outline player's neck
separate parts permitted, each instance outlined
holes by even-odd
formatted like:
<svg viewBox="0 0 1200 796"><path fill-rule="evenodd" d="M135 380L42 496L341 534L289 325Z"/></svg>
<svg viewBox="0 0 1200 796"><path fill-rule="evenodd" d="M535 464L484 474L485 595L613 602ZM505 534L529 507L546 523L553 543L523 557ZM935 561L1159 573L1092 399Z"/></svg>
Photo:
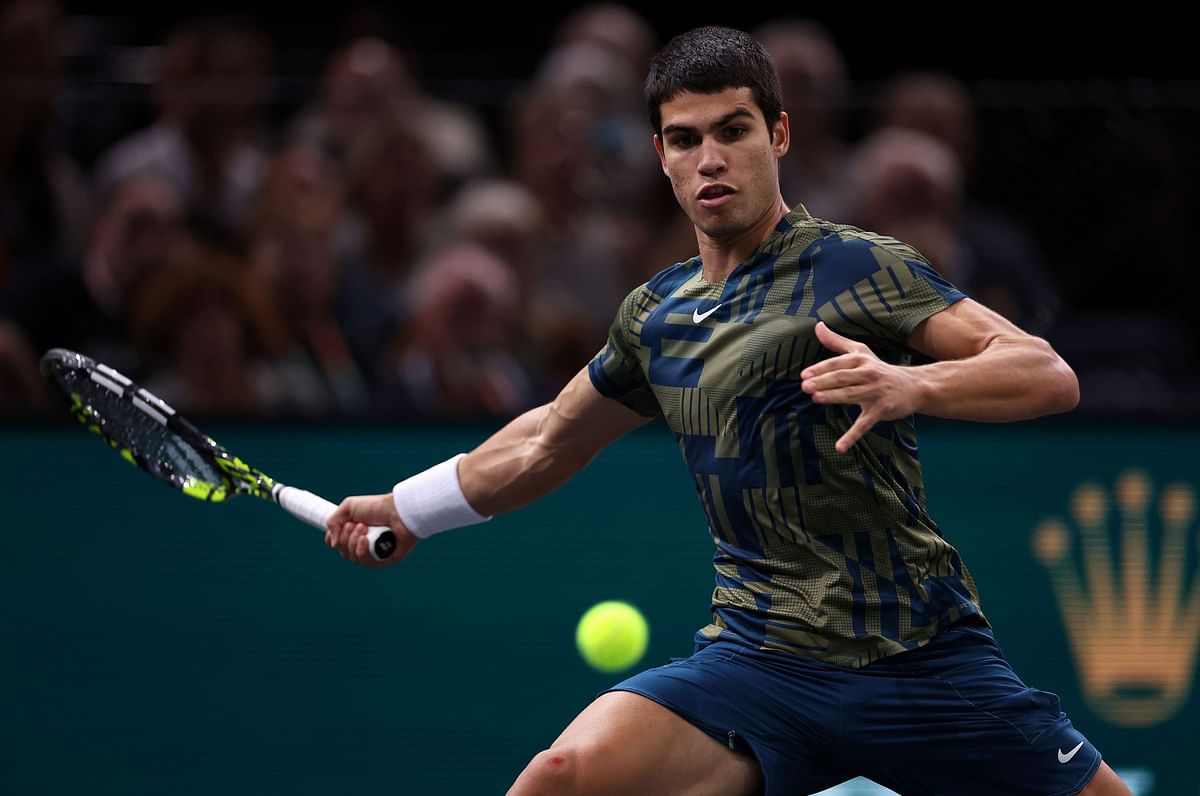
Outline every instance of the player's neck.
<svg viewBox="0 0 1200 796"><path fill-rule="evenodd" d="M766 237L772 232L779 222L790 210L780 195L770 210L754 225L736 236L728 238L713 238L696 227L698 246L702 261L702 273L705 280L711 283L724 281L737 265L751 257Z"/></svg>

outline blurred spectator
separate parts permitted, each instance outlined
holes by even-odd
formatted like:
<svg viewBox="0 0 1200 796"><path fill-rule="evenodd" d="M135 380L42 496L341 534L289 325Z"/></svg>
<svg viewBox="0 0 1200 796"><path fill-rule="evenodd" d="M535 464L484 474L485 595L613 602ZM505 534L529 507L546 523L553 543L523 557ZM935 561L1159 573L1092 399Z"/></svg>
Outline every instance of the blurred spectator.
<svg viewBox="0 0 1200 796"><path fill-rule="evenodd" d="M279 348L283 329L263 287L235 257L193 237L178 248L174 266L154 273L131 307L132 336L148 368L142 384L185 413L219 415L250 414L276 409L285 402L266 362L266 356Z"/></svg>
<svg viewBox="0 0 1200 796"><path fill-rule="evenodd" d="M956 262L945 264L959 275L962 287L977 299L1032 333L1044 335L1051 329L1060 314L1061 302L1052 274L1038 245L1007 213L980 203L969 195L969 179L978 149L974 105L967 88L949 74L933 72L912 72L896 77L885 86L879 104L880 127L896 127L918 131L939 140L955 156L960 173L960 197L954 215L960 244Z"/></svg>
<svg viewBox="0 0 1200 796"><path fill-rule="evenodd" d="M0 0L0 387L27 404L30 364L48 346L74 347L140 377L131 323L157 377L181 386L203 357L188 345L241 351L254 406L303 413L359 413L383 387L393 406L437 414L442 400L462 417L542 399L578 370L602 343L615 308L633 284L696 253L694 228L678 208L654 155L640 90L656 34L638 10L604 1L565 12L526 89L511 101L506 133L511 180L495 179L499 164L482 113L499 113L512 85L499 73L471 71L493 55L420 41L427 62L465 71L435 76L481 108L431 95L401 39L424 32L382 6L341 28L344 41L326 53L294 39L280 57L289 107L273 103L274 53L264 30L238 18L207 16L176 27L161 46L144 47L148 20L110 13L66 18L59 0ZM1197 159L1188 142L1194 107L1167 97L1156 82L1059 84L1053 99L1028 105L1024 85L992 83L985 126L966 86L951 74L904 72L883 86L872 122L879 127L854 155L842 139L851 100L845 62L829 32L810 20L780 18L757 29L779 68L792 145L780 168L784 198L828 219L854 223L912 244L967 293L1055 344L1081 375L1084 409L1181 413L1197 405L1196 320L1185 312L1196 278L1184 241L1195 210ZM147 343L145 290L198 279L200 302L174 298L182 333L164 315L158 326L176 347ZM1135 260L1176 290L1111 296L1111 286ZM128 100L146 83L147 67L157 67L154 123L113 146L113 131L149 120L147 108ZM200 403L234 412L238 367ZM484 307L463 332L435 316L437 306L463 319L462 306ZM220 285L231 275L258 298L239 298ZM90 183L66 148L98 165ZM1053 254L1054 272L1024 222L1030 221ZM262 325L242 317L257 300L268 305ZM983 205L973 190L1009 200L1011 208ZM268 147L277 131L289 144L273 157ZM1064 311L1052 274L1059 278L1073 306ZM279 119L306 99L312 100L294 119ZM475 334L484 324L503 345Z"/></svg>
<svg viewBox="0 0 1200 796"><path fill-rule="evenodd" d="M544 153L518 140L517 172L546 205L551 197L558 200L550 212L553 216L568 217L591 205L622 207L647 201L641 190L652 183L657 163L643 116L639 80L625 60L610 49L588 43L576 43L551 50L542 61L518 110L517 125L520 136L532 137L549 146ZM533 121L558 122L558 129L531 129Z"/></svg>
<svg viewBox="0 0 1200 796"><path fill-rule="evenodd" d="M920 133L888 127L875 132L861 143L852 167L850 184L853 190L854 208L851 215L854 224L870 231L896 238L918 250L950 281L966 290L966 274L962 269L961 243L957 234L958 211L962 195L962 173L952 153L937 140Z"/></svg>
<svg viewBox="0 0 1200 796"><path fill-rule="evenodd" d="M18 269L52 267L77 260L82 250L84 233L91 208L87 180L62 146L56 116L56 100L62 84L66 40L61 9L54 0L8 0L0 5L0 290Z"/></svg>
<svg viewBox="0 0 1200 796"><path fill-rule="evenodd" d="M522 299L518 277L504 261L473 243L454 243L434 255L413 283L412 318L390 349L386 359L380 405L389 414L467 418L486 416L510 416L535 405L534 389L531 378L511 351L520 328Z"/></svg>
<svg viewBox="0 0 1200 796"><path fill-rule="evenodd" d="M568 15L558 26L556 40L558 46L577 44L589 44L608 49L622 58L634 76L645 76L657 45L657 37L650 23L635 11L623 5L612 3L594 3L582 7Z"/></svg>
<svg viewBox="0 0 1200 796"><path fill-rule="evenodd" d="M472 242L485 248L508 263L518 278L522 297L522 333L513 350L527 366L539 395L548 401L594 354L597 346L591 323L572 307L540 298L531 291L538 282L537 272L546 242L547 229L541 208L529 191L514 181L485 180L468 185L451 206L447 226L452 238Z"/></svg>
<svg viewBox="0 0 1200 796"><path fill-rule="evenodd" d="M597 349L602 342L615 308L636 281L638 268L652 238L652 223L657 217L654 188L660 185L660 172L641 112L638 85L626 63L607 49L582 43L556 49L545 57L530 87L514 110L514 171L518 180L534 195L547 219L548 234L535 291L541 298L570 308L590 324Z"/></svg>
<svg viewBox="0 0 1200 796"><path fill-rule="evenodd" d="M46 386L39 372L38 357L20 328L11 323L0 320L0 412L28 411L44 409L49 405Z"/></svg>
<svg viewBox="0 0 1200 796"><path fill-rule="evenodd" d="M857 226L901 240L919 250L945 277L966 293L1034 334L1044 334L1058 307L1058 299L1045 274L1030 259L1004 257L1011 250L1006 241L966 237L963 221L963 174L955 154L939 140L917 131L886 127L871 134L860 144L852 170L854 208L849 220Z"/></svg>
<svg viewBox="0 0 1200 796"><path fill-rule="evenodd" d="M350 217L338 232L338 252L350 272L347 277L363 290L371 292L395 314L404 317L407 313L408 284L416 264L432 238L431 222L437 209L436 195L439 173L422 136L409 119L396 116L355 136L345 161Z"/></svg>
<svg viewBox="0 0 1200 796"><path fill-rule="evenodd" d="M849 209L848 184L849 152L840 137L843 118L849 95L845 61L829 33L815 22L804 20L777 20L762 26L755 33L776 64L780 79L784 111L789 115L790 149L780 163L781 192L789 204L801 203L815 216L837 222L843 221Z"/></svg>
<svg viewBox="0 0 1200 796"><path fill-rule="evenodd" d="M974 104L969 91L956 77L944 72L921 71L904 73L891 79L883 88L878 103L878 124L882 127L897 127L916 130L938 139L951 149L965 173L969 174L975 166L978 146Z"/></svg>
<svg viewBox="0 0 1200 796"><path fill-rule="evenodd" d="M58 347L74 348L133 374L139 369L136 353L128 343L127 314L132 299L148 277L170 266L182 229L182 208L181 199L172 187L159 177L143 174L117 185L109 196L105 197L91 226L82 263L76 261L27 270L5 290L0 292L0 313L15 320L24 328L37 350Z"/></svg>
<svg viewBox="0 0 1200 796"><path fill-rule="evenodd" d="M434 171L440 181L434 187L438 201L450 195L468 180L494 170L493 153L482 122L470 107L436 99L422 89L403 53L396 47L380 38L360 36L335 52L326 66L319 100L292 122L292 139L324 147L338 161L350 154L358 137L377 135L379 130L392 127L400 120L408 120L411 128L422 140L420 145L436 165Z"/></svg>
<svg viewBox="0 0 1200 796"><path fill-rule="evenodd" d="M367 410L369 393L364 367L372 365L392 324L380 319L381 305L369 292L346 297L346 290L339 287L342 269L336 254L335 234L344 212L344 188L332 162L316 148L295 145L281 151L271 161L264 180L250 246L251 270L266 286L283 320L283 339L275 354L274 371L278 384L270 398L274 406L295 412L351 414ZM367 339L361 341L357 357L337 311L338 297L345 297L345 317L362 319L357 327Z"/></svg>
<svg viewBox="0 0 1200 796"><path fill-rule="evenodd" d="M508 180L488 179L474 182L465 187L449 208L445 228L450 238L470 241L482 246L506 261L520 280L523 295L528 296L538 280L538 267L547 232L545 215L532 193L518 182Z"/></svg>
<svg viewBox="0 0 1200 796"><path fill-rule="evenodd" d="M619 92L619 104L608 103L595 127L598 140L598 169L613 186L599 198L618 212L616 220L624 229L617 233L628 240L622 253L623 286L632 287L668 264L692 255L695 247L693 231L689 223L679 236L682 218L668 181L659 178L660 168L653 150L652 131L647 123L641 87L658 42L654 29L643 16L626 6L603 2L584 6L561 21L556 32L557 49L571 53L573 44L614 53L634 80Z"/></svg>
<svg viewBox="0 0 1200 796"><path fill-rule="evenodd" d="M163 50L157 93L158 119L149 127L118 142L102 158L97 167L96 179L99 192L106 193L121 181L136 174L153 173L169 181L183 198L188 212L227 232L242 233L265 165L265 112L271 89L273 51L264 33L242 22L223 18L207 18L189 22L170 36Z"/></svg>
<svg viewBox="0 0 1200 796"><path fill-rule="evenodd" d="M125 309L131 291L155 271L168 267L174 245L179 241L184 211L182 198L169 183L154 174L134 176L118 185L106 200L91 231L88 248L83 264L83 281L91 298L104 316L114 320Z"/></svg>

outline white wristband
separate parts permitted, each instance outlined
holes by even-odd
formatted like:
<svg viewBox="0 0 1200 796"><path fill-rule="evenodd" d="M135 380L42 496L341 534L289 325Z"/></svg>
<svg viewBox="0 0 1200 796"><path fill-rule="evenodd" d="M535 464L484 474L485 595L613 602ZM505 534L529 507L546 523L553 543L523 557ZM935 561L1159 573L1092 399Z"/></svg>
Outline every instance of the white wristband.
<svg viewBox="0 0 1200 796"><path fill-rule="evenodd" d="M422 539L450 529L480 523L491 519L477 513L468 503L462 491L457 471L459 460L466 456L464 452L396 484L393 489L393 499L398 515L410 532Z"/></svg>

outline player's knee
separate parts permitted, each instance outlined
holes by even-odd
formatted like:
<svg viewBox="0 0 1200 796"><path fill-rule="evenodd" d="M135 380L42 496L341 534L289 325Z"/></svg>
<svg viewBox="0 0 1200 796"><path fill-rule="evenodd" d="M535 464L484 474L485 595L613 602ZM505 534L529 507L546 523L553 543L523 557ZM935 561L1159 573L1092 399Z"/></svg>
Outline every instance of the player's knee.
<svg viewBox="0 0 1200 796"><path fill-rule="evenodd" d="M580 754L571 748L546 749L531 760L508 793L508 796L534 796L563 794L567 795L580 793Z"/></svg>

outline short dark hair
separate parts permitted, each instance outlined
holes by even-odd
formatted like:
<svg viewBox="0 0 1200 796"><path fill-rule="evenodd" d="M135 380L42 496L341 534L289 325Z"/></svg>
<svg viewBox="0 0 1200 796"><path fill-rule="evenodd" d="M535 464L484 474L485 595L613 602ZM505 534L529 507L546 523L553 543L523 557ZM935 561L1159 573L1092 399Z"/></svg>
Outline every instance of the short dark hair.
<svg viewBox="0 0 1200 796"><path fill-rule="evenodd" d="M745 32L725 27L707 26L692 30L674 37L653 57L645 83L644 94L650 121L655 132L661 134L661 105L684 92L713 94L729 88L750 87L755 102L763 113L770 132L779 118L782 110L780 82L773 62L761 43Z"/></svg>

